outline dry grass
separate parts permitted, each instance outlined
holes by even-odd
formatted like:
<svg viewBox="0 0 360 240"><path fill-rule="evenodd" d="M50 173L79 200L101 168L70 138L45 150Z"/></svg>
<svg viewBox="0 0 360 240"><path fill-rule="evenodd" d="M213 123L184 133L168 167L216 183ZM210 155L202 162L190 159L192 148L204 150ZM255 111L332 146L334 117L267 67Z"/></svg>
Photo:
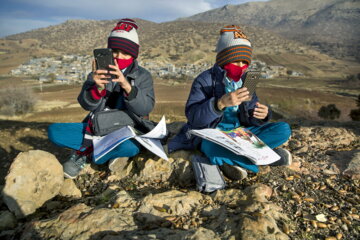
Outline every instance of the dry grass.
<svg viewBox="0 0 360 240"><path fill-rule="evenodd" d="M330 104L335 104L341 111L340 121L350 121L349 114L351 109L356 109L355 97L341 96L335 93L343 91L348 94L353 94L359 89L347 89L341 88L341 84L332 79L316 78L318 79L295 78L291 79L283 78L277 79L265 79L260 82L257 93L263 103L274 105L276 110L292 118L303 117L311 119L318 120L317 112L322 106ZM17 117L16 119L24 121L65 122L77 122L82 120L87 114L77 103L77 97L82 86L54 85L53 86L45 88L43 92L36 92L42 106L35 109L39 110L35 113ZM155 79L155 85L156 105L150 116L151 119L157 121L165 114L167 121L185 121L184 110L187 98L192 84L189 82L175 86L168 85L159 79ZM12 79L0 78L0 81L5 82L15 81L19 84L29 84L19 79Z"/></svg>

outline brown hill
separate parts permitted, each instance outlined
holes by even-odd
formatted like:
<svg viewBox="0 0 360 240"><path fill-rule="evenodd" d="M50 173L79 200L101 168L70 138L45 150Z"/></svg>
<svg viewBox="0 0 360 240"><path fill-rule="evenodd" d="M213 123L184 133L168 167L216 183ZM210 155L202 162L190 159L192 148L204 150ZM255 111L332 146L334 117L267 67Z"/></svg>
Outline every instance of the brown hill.
<svg viewBox="0 0 360 240"><path fill-rule="evenodd" d="M273 0L266 2L254 2L237 5L229 5L186 18L188 20L194 21L217 22L229 22L262 27L279 33L284 36L315 47L322 52L336 57L342 59L355 59L360 60L360 27L360 2L356 0Z"/></svg>
<svg viewBox="0 0 360 240"><path fill-rule="evenodd" d="M10 36L5 39L0 39L1 50L6 54L0 55L0 69L8 70L20 64L28 58L36 56L43 56L69 54L92 54L92 49L106 46L108 34L115 24L116 20L101 21L85 20L70 20L61 24ZM225 24L218 23L183 21L175 21L163 23L157 23L136 19L140 26L139 31L141 50L140 60L158 63L169 63L182 64L189 63L214 62L215 56L214 50L220 28ZM351 64L337 61L308 47L302 43L287 39L277 34L258 27L242 25L244 30L250 38L254 47L254 57L273 65L283 65L291 70L298 71L311 76L322 76L330 73L337 77L342 77L350 73L360 71L357 64L354 70Z"/></svg>

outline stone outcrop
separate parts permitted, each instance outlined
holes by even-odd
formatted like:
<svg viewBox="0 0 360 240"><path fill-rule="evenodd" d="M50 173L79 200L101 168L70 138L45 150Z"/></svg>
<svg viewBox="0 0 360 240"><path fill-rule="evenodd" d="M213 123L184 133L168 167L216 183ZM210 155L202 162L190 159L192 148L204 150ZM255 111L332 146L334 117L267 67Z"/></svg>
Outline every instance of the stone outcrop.
<svg viewBox="0 0 360 240"><path fill-rule="evenodd" d="M194 151L179 151L169 154L169 161L162 160L147 151L135 157L121 161L109 171L106 166L88 166L76 180L64 180L61 167L54 156L42 151L32 151L20 154L14 161L7 177L3 192L9 194L21 204L17 216L22 216L23 210L29 209L27 204L31 201L32 210L27 212L25 220L17 220L14 216L17 211L5 197L0 214L0 238L9 237L23 239L100 239L104 240L127 239L232 239L257 239L276 240L299 239L307 234L331 239L333 233L342 234L342 239L349 239L353 236L360 236L356 225L359 220L359 213L356 207L359 200L359 138L354 131L341 127L335 128L329 127L294 127L292 139L283 146L293 153L293 163L289 168L263 166L258 174L249 173L248 178L241 181L227 181L227 188L209 194L197 193L190 158ZM23 189L27 196L17 195L8 189ZM30 212L37 209L36 213L29 216ZM6 210L5 203L12 212ZM321 214L317 211L321 205Z"/></svg>
<svg viewBox="0 0 360 240"><path fill-rule="evenodd" d="M36 236L47 239L53 238L60 239L131 239L135 236L140 236L146 239L166 239L170 235L175 239L275 239L280 240L289 238L277 226L277 221L288 218L281 211L281 209L267 200L271 196L272 188L262 184L257 184L242 191L235 189L221 190L211 195L205 195L195 191L184 191L172 190L156 194L151 194L141 199L134 198L127 192L122 190L116 194L115 201L111 208L105 207L92 208L82 204L76 205L60 214L56 218L28 223L20 239L32 239ZM137 201L140 203L136 211ZM215 233L215 230L222 233Z"/></svg>

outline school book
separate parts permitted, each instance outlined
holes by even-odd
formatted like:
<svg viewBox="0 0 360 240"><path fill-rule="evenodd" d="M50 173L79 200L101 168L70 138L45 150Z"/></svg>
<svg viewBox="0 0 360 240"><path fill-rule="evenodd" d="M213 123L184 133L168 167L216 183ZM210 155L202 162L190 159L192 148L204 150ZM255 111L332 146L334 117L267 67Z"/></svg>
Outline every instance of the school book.
<svg viewBox="0 0 360 240"><path fill-rule="evenodd" d="M190 134L192 134L215 143L235 153L235 154L244 156L251 160L255 165L267 165L277 161L280 159L280 156L275 152L254 134L250 130L241 127L228 131L224 131L217 129L213 129L189 130Z"/></svg>
<svg viewBox="0 0 360 240"><path fill-rule="evenodd" d="M120 144L125 141L129 139L133 138L150 151L163 159L168 160L167 156L160 141L161 139L165 137L167 133L166 126L165 117L163 116L159 123L149 132L145 134L140 134L137 130L130 126L127 126L117 130L107 135L100 137L93 137L94 157L95 162L105 155Z"/></svg>

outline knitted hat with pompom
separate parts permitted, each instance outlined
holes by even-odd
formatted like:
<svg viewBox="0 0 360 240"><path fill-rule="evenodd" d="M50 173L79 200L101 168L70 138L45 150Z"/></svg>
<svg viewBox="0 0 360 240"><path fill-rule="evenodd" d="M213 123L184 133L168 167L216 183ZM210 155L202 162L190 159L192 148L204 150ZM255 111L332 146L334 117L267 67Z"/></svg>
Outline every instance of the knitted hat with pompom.
<svg viewBox="0 0 360 240"><path fill-rule="evenodd" d="M217 44L216 51L217 52L216 59L217 64L222 67L228 63L239 61L245 61L250 65L252 57L252 49L251 44L249 40L246 35L242 32L239 26L234 25L230 25L222 28L220 32L220 36Z"/></svg>
<svg viewBox="0 0 360 240"><path fill-rule="evenodd" d="M137 31L138 27L135 21L131 19L125 18L126 19L121 19L117 24L116 26L111 32L108 38L108 48L117 49L119 49L129 54L133 57L136 58L138 57L139 47L139 40Z"/></svg>

